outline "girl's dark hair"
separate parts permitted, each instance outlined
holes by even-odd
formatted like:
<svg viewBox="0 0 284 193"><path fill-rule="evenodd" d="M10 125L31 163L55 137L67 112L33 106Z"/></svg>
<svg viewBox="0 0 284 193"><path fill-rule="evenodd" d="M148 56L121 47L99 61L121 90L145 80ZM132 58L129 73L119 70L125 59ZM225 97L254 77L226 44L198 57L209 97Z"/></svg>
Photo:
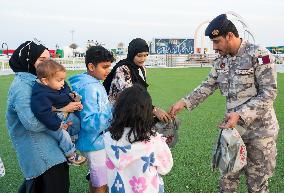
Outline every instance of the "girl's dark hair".
<svg viewBox="0 0 284 193"><path fill-rule="evenodd" d="M129 143L133 143L139 141L146 141L150 140L150 136L155 136L155 133L152 128L154 122L152 108L152 100L149 94L145 88L135 83L132 87L127 88L120 93L116 101L114 108L113 116L113 120L109 130L111 134L111 137L115 140L119 140L122 136L124 132L124 127L128 127L131 129L127 135Z"/></svg>

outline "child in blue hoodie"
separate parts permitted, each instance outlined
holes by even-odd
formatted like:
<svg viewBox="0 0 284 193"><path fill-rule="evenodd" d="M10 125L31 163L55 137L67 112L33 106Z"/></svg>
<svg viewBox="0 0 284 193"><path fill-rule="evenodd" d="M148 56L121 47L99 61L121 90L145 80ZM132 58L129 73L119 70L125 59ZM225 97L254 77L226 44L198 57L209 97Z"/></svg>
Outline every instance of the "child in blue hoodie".
<svg viewBox="0 0 284 193"><path fill-rule="evenodd" d="M90 174L90 185L89 183L90 193L102 193L107 191L107 187L106 164L105 166L106 156L103 139L103 134L108 127L109 127L112 116L112 107L108 100L108 97L104 87L99 80L105 80L110 71L109 69L114 58L111 52L101 46L91 46L86 52L85 61L87 69L87 72L71 77L69 81L73 91L77 92L82 98L81 102L84 107L82 111L79 112L81 123L81 127L76 145L77 149L87 157Z"/></svg>

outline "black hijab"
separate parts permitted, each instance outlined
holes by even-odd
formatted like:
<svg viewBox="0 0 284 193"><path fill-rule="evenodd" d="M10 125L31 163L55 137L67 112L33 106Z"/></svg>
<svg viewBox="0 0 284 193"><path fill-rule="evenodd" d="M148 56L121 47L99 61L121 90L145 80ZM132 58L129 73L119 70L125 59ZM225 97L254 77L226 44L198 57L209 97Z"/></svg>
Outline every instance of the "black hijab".
<svg viewBox="0 0 284 193"><path fill-rule="evenodd" d="M31 41L26 41L26 42L20 45L15 51L11 57L9 61L9 64L11 68L14 72L28 72L32 74L36 75L36 70L34 65L37 60L44 51L44 50L48 49L46 47L40 44L36 44L35 42Z"/></svg>
<svg viewBox="0 0 284 193"><path fill-rule="evenodd" d="M133 84L139 84L145 88L147 88L148 84L146 83L146 79L145 72L144 68L139 66L134 63L134 58L138 53L145 52L149 52L149 48L148 45L145 40L144 40L140 38L135 38L137 39L134 39L129 43L128 50L127 58L119 61L113 68L103 83L104 86L108 94L110 89L111 84L116 72L116 69L121 66L125 65L129 68L130 72L131 79ZM144 79L139 75L139 67L142 72Z"/></svg>

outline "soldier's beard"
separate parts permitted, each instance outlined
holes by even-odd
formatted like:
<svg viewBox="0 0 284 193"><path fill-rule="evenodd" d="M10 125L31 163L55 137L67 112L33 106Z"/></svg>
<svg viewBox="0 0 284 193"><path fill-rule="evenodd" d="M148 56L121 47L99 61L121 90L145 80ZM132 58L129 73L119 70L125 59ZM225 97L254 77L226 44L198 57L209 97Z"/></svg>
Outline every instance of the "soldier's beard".
<svg viewBox="0 0 284 193"><path fill-rule="evenodd" d="M225 51L219 50L215 50L215 52L222 56L227 55L227 53L223 52Z"/></svg>

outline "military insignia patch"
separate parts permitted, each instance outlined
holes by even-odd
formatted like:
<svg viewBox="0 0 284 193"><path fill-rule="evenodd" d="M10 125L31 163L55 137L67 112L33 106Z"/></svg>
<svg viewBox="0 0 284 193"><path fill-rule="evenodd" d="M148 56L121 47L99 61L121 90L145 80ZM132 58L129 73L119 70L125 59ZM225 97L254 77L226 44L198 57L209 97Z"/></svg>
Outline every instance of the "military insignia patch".
<svg viewBox="0 0 284 193"><path fill-rule="evenodd" d="M259 57L258 59L258 63L261 64L269 64L271 62L270 59L269 55L267 55L265 56Z"/></svg>
<svg viewBox="0 0 284 193"><path fill-rule="evenodd" d="M253 73L253 68L249 68L251 69L238 69L236 70L236 74L243 75L248 75Z"/></svg>
<svg viewBox="0 0 284 193"><path fill-rule="evenodd" d="M220 31L216 29L212 31L212 35L214 36L218 36L219 32Z"/></svg>

